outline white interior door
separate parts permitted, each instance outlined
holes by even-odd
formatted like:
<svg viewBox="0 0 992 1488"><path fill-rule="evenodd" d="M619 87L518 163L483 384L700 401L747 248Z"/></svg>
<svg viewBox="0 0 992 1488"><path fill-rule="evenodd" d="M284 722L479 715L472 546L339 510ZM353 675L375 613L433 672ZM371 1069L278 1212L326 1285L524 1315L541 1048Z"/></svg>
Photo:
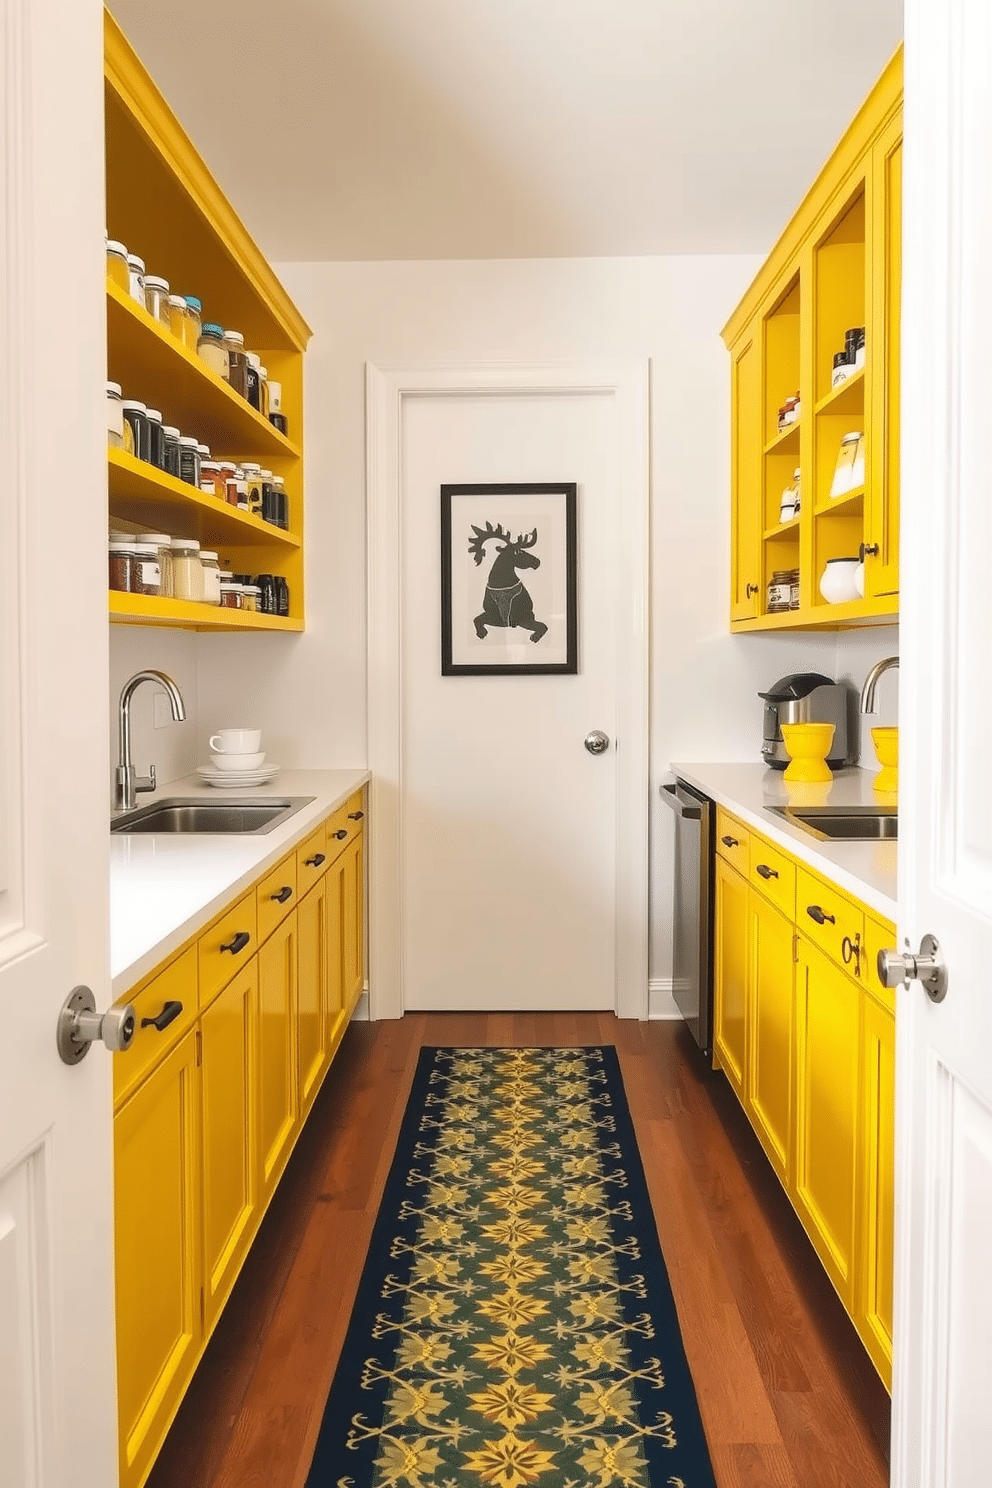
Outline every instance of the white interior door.
<svg viewBox="0 0 992 1488"><path fill-rule="evenodd" d="M917 980L899 993L897 1060L897 1232L892 1483L898 1488L986 1488L992 1474L992 1003L989 988L989 949L992 944L992 692L990 688L992 493L989 429L992 406L992 132L992 11L987 0L908 0L906 13L902 500L903 504L900 814L900 934L915 953L924 934L936 935L950 973L946 1001L931 1003Z"/></svg>
<svg viewBox="0 0 992 1488"><path fill-rule="evenodd" d="M412 374L406 399L398 375L371 381L371 405L388 408L378 432L385 458L371 473L372 656L370 746L379 793L374 802L371 998L373 1017L405 1009L468 1010L617 1009L634 1017L646 1014L646 406L643 371L619 379L479 369ZM577 484L578 673L574 675L441 675L440 486L543 482ZM498 627L477 639L468 612L479 612L496 543L476 570L469 552L470 526L453 530L453 628L461 624L475 664L505 645ZM530 498L521 494L489 509L481 498L473 524L532 531ZM539 616L552 612L549 553L538 532L545 571L522 570ZM515 627L513 644L523 660L540 652L527 631ZM584 740L595 729L609 737L607 752L593 755ZM400 996L391 1000L382 969L391 962ZM389 852L396 852L397 880L384 892Z"/></svg>
<svg viewBox="0 0 992 1488"><path fill-rule="evenodd" d="M114 1344L110 1057L101 1047L75 1069L60 1063L55 1044L56 1013L74 985L86 982L104 1007L108 996L107 901L108 820L105 451L102 433L105 326L103 281L102 13L98 0L5 0L2 13L3 247L0 265L0 441L5 469L0 488L0 1383L0 1488L104 1488L117 1482Z"/></svg>

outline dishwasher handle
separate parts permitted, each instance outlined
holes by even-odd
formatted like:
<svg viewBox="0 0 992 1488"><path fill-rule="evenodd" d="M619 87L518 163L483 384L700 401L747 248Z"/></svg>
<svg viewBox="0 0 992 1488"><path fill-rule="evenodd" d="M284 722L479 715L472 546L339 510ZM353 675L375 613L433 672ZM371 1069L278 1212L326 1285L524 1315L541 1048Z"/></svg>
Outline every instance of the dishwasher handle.
<svg viewBox="0 0 992 1488"><path fill-rule="evenodd" d="M661 797L677 816L683 819L696 820L701 820L703 808L698 802L687 800L680 794L678 782L666 783L661 786Z"/></svg>

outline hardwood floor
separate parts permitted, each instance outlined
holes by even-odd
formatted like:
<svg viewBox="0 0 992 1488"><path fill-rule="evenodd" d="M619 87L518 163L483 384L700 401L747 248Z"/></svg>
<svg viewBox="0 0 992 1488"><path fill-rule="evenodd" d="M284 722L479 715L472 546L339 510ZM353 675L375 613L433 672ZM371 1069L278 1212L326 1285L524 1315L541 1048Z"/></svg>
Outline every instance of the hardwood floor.
<svg viewBox="0 0 992 1488"><path fill-rule="evenodd" d="M298 1488L304 1481L421 1045L616 1045L719 1488L880 1488L888 1482L889 1399L724 1078L707 1071L682 1024L618 1021L611 1015L408 1015L401 1021L351 1025L252 1250L149 1481L149 1488Z"/></svg>

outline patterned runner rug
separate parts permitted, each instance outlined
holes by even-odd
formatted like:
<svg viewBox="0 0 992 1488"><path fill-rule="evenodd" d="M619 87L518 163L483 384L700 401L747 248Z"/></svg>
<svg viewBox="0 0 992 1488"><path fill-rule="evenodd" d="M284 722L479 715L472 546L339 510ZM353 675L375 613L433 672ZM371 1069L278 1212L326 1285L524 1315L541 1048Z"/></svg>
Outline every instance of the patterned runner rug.
<svg viewBox="0 0 992 1488"><path fill-rule="evenodd" d="M307 1488L613 1488L716 1488L615 1052L605 1047L577 1049L423 1049L339 1365L326 1408Z"/></svg>

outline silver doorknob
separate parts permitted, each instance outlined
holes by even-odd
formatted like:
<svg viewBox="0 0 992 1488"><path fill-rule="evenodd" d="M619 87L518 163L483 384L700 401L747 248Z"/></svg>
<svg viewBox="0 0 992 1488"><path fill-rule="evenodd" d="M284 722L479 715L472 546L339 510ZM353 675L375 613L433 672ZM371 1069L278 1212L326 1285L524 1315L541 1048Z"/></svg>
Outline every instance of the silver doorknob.
<svg viewBox="0 0 992 1488"><path fill-rule="evenodd" d="M610 743L609 735L600 730L593 730L585 737L584 744L587 751L594 755L601 755L608 750Z"/></svg>
<svg viewBox="0 0 992 1488"><path fill-rule="evenodd" d="M918 955L885 949L878 951L877 962L878 976L883 985L893 988L903 984L908 986L911 980L920 980L929 998L937 1004L946 996L948 985L948 972L936 938L928 934L923 937Z"/></svg>
<svg viewBox="0 0 992 1488"><path fill-rule="evenodd" d="M100 1040L112 1051L126 1051L131 1045L135 1036L136 1018L133 1006L113 1007L102 1015L97 1014L93 991L85 986L76 986L66 999L60 1011L57 1022L57 1045L59 1054L64 1063L74 1066L84 1058L93 1042Z"/></svg>

